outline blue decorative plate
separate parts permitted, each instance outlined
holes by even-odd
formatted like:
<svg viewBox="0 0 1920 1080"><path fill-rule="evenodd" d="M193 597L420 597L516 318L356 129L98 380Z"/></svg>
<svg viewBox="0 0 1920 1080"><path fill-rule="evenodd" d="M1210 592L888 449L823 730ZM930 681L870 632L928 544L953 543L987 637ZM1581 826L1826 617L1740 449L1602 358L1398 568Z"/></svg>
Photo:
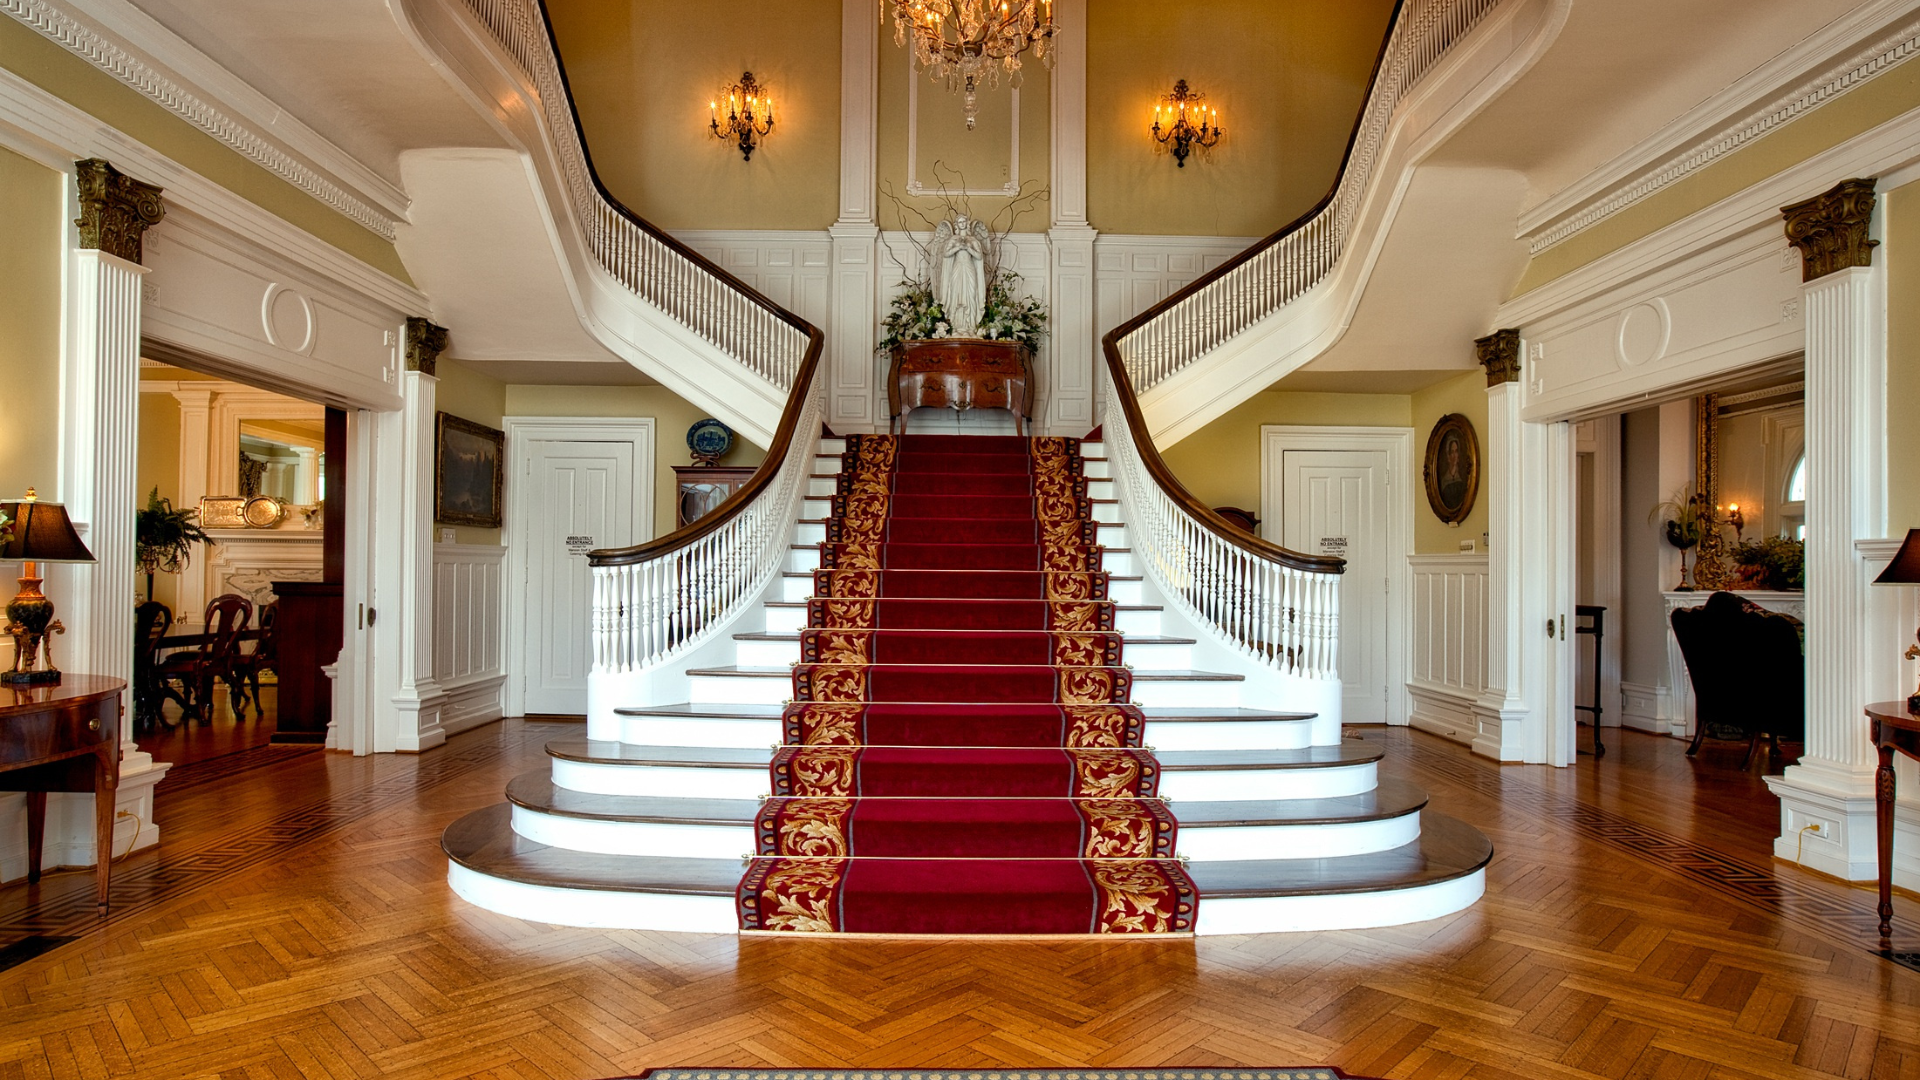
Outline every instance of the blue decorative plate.
<svg viewBox="0 0 1920 1080"><path fill-rule="evenodd" d="M698 421L689 428L687 434L687 444L695 459L703 464L712 464L728 453L734 442L734 432L718 419L707 418Z"/></svg>

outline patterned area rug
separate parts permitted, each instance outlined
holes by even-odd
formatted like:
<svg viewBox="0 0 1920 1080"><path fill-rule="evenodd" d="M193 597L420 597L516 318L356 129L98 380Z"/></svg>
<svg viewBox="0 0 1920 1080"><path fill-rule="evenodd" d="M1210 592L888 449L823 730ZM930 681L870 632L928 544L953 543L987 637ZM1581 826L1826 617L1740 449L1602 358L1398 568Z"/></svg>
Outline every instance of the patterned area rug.
<svg viewBox="0 0 1920 1080"><path fill-rule="evenodd" d="M1076 439L857 435L848 438L783 727L785 738L771 765L771 794L756 822L756 852L738 890L743 931L971 935L1189 932L1196 905L1193 882L1172 855L1177 823L1157 794L1159 763L1140 744L1142 718L1131 692Z"/></svg>
<svg viewBox="0 0 1920 1080"><path fill-rule="evenodd" d="M1172 1068L1156 1069L910 1069L904 1070L864 1069L711 1069L671 1068L653 1069L621 1080L1371 1080L1325 1066L1242 1069Z"/></svg>
<svg viewBox="0 0 1920 1080"><path fill-rule="evenodd" d="M619 1080L1372 1080L1323 1065L1312 1067L1265 1068L650 1068L637 1076L625 1076Z"/></svg>

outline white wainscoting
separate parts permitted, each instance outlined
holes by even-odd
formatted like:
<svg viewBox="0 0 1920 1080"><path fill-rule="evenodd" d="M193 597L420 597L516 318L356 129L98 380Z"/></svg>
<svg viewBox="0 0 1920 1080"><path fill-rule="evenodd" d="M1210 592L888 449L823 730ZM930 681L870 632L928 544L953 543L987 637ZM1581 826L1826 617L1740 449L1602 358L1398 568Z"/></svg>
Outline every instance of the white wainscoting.
<svg viewBox="0 0 1920 1080"><path fill-rule="evenodd" d="M441 715L448 736L503 717L505 693L503 591L506 548L497 545L437 544L433 546L434 582L434 678L448 698Z"/></svg>
<svg viewBox="0 0 1920 1080"><path fill-rule="evenodd" d="M1157 303L1251 246L1257 238L1194 236L1102 235L1095 240L1095 342L1110 330Z"/></svg>
<svg viewBox="0 0 1920 1080"><path fill-rule="evenodd" d="M1477 731L1471 707L1486 688L1489 561L1486 554L1456 555L1416 555L1410 557L1413 622L1408 690L1413 702L1411 726L1469 745Z"/></svg>
<svg viewBox="0 0 1920 1080"><path fill-rule="evenodd" d="M675 237L768 298L824 330L830 319L832 241L827 231L687 230L674 232Z"/></svg>

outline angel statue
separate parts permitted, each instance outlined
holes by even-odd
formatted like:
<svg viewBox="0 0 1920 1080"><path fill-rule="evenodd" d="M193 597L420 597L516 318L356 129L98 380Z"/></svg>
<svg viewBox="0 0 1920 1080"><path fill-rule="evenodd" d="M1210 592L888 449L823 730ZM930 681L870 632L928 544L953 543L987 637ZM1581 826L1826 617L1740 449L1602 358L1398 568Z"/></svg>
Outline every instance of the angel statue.
<svg viewBox="0 0 1920 1080"><path fill-rule="evenodd" d="M987 257L991 241L987 223L972 219L964 212L937 225L929 251L933 263L932 288L934 297L945 314L954 337L977 337L987 298Z"/></svg>

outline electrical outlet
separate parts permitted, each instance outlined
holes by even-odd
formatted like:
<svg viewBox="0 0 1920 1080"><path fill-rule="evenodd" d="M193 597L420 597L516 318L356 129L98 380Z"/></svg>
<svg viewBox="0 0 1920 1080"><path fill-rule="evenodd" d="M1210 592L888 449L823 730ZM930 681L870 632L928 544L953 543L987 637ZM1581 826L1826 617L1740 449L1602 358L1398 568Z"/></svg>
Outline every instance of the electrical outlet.
<svg viewBox="0 0 1920 1080"><path fill-rule="evenodd" d="M1828 823L1816 821L1811 823L1806 827L1813 835L1825 839L1830 838Z"/></svg>

